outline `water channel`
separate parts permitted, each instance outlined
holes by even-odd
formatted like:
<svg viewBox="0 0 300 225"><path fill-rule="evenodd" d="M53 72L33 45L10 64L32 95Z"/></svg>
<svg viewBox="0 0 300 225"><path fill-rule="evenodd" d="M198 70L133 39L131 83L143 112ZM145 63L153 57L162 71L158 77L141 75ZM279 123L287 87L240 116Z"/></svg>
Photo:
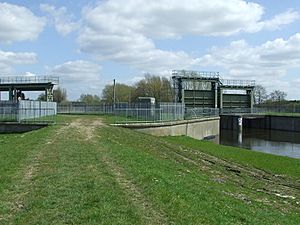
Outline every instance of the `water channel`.
<svg viewBox="0 0 300 225"><path fill-rule="evenodd" d="M230 130L221 130L220 135L220 144L224 145L233 146L249 149L277 155L286 156L294 158L300 158L300 132L290 132L274 130L252 129L247 128L243 128L242 134L241 132Z"/></svg>

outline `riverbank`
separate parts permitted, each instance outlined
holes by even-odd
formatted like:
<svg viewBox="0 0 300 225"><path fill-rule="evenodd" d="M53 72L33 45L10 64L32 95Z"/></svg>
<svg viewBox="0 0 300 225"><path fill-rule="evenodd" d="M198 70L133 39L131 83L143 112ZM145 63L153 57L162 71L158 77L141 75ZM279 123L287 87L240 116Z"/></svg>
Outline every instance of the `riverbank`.
<svg viewBox="0 0 300 225"><path fill-rule="evenodd" d="M165 137L166 140L170 141L175 144L182 145L214 156L230 162L235 162L247 166L260 169L274 174L295 177L293 178L300 179L300 159L296 159L288 157L283 156L279 156L241 148L221 145L208 141L201 141L187 137L182 136L180 137Z"/></svg>
<svg viewBox="0 0 300 225"><path fill-rule="evenodd" d="M110 121L108 117L102 119L97 116L59 116L60 120L67 121L68 126L53 126L24 134L0 135L0 223L9 224L173 224L299 224L299 201L300 195L299 160L264 154L260 157L252 152L234 148L214 145L210 143L182 137L156 137L123 128L108 126L104 121ZM261 161L264 155L266 161Z"/></svg>

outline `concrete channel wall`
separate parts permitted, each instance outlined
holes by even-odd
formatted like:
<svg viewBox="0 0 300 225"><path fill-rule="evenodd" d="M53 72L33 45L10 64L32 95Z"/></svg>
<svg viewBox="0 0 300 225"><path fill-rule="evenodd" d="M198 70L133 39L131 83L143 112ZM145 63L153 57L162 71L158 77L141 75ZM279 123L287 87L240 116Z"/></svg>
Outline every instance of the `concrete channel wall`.
<svg viewBox="0 0 300 225"><path fill-rule="evenodd" d="M300 117L292 116L277 116L269 115L259 119L249 121L248 124L246 121L246 127L253 128L262 129L277 130L295 132L300 132Z"/></svg>
<svg viewBox="0 0 300 225"><path fill-rule="evenodd" d="M0 134L9 133L22 133L35 130L40 129L47 126L47 124L22 124L15 122L5 122L7 123L0 122Z"/></svg>
<svg viewBox="0 0 300 225"><path fill-rule="evenodd" d="M246 117L248 116L243 117L243 127L250 128L258 129L277 130L295 132L300 132L300 117L292 116L285 116L267 115L265 116L259 115L255 117ZM242 116L232 115L223 115L221 116L220 125L221 129L237 130L238 128L238 118Z"/></svg>
<svg viewBox="0 0 300 225"><path fill-rule="evenodd" d="M156 123L146 124L148 123L140 124L135 124L119 125L124 127L133 129L142 132L157 136L180 136L185 135L200 140L204 139L208 139L211 137L218 137L220 129L220 117L213 117L211 118L202 118L200 119L170 122L160 123Z"/></svg>

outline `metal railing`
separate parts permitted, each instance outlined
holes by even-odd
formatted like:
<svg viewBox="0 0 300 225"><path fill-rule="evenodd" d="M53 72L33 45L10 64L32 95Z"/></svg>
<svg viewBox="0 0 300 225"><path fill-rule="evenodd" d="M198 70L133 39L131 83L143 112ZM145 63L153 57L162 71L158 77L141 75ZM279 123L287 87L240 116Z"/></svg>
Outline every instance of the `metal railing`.
<svg viewBox="0 0 300 225"><path fill-rule="evenodd" d="M58 104L58 113L71 114L107 114L114 115L114 123L152 123L183 120L194 119L206 117L212 117L221 115L262 114L260 115L282 113L298 113L300 116L300 105L299 109L293 108L269 108L225 108L221 109L217 108L186 108L182 103L161 103L155 106L150 104L139 104L119 103L114 106L111 104L105 104L89 105L79 102L74 102L67 104Z"/></svg>
<svg viewBox="0 0 300 225"><path fill-rule="evenodd" d="M185 119L196 119L206 117L212 117L219 116L219 109L217 108L187 108L185 114Z"/></svg>
<svg viewBox="0 0 300 225"><path fill-rule="evenodd" d="M218 78L220 77L219 72L204 71L200 71L184 70L173 70L172 72L172 76L176 76L191 77L209 78Z"/></svg>
<svg viewBox="0 0 300 225"><path fill-rule="evenodd" d="M55 76L0 76L0 84L20 84L39 83L49 83L58 84L59 82L59 77Z"/></svg>
<svg viewBox="0 0 300 225"><path fill-rule="evenodd" d="M237 80L225 79L221 79L220 81L223 87L224 86L232 86L249 87L254 87L255 85L255 80Z"/></svg>
<svg viewBox="0 0 300 225"><path fill-rule="evenodd" d="M288 105L280 105L268 106L256 107L254 108L258 110L267 114L287 115L291 115L300 116L300 105L296 104L292 104Z"/></svg>
<svg viewBox="0 0 300 225"><path fill-rule="evenodd" d="M183 120L183 113L177 114L179 113L174 111L172 112L167 112L161 108L147 108L149 109L141 108L127 108L123 109L115 109L115 123L119 124L122 123L158 123L172 121Z"/></svg>
<svg viewBox="0 0 300 225"><path fill-rule="evenodd" d="M57 107L58 113L65 114L113 114L114 110L114 108L112 104L98 104L90 105L82 103L71 103L67 104L58 104L58 109Z"/></svg>

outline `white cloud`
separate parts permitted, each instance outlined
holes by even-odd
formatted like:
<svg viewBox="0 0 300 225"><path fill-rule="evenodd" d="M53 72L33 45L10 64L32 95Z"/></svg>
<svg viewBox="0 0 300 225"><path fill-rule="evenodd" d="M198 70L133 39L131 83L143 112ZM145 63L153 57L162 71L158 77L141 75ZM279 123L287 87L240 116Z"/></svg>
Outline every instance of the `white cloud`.
<svg viewBox="0 0 300 225"><path fill-rule="evenodd" d="M14 72L13 67L14 65L18 65L31 64L36 63L36 54L31 52L17 52L19 53L13 52L0 51L0 73L3 74L9 74Z"/></svg>
<svg viewBox="0 0 300 225"><path fill-rule="evenodd" d="M189 68L197 61L184 52L178 52L164 51L156 48L152 40L138 33L134 33L121 35L110 33L105 33L100 31L94 30L89 27L85 27L81 33L78 40L79 42L81 51L91 53L97 56L97 59L104 60L112 60L126 64L145 72L155 72L168 69L170 70L175 67L184 68Z"/></svg>
<svg viewBox="0 0 300 225"><path fill-rule="evenodd" d="M47 4L41 4L40 7L41 11L47 14L48 14L48 19L52 25L53 23L55 27L56 31L64 36L78 29L79 28L79 24L77 22L73 22L73 16L69 14L67 14L67 9L64 7L57 8L54 6Z"/></svg>
<svg viewBox="0 0 300 225"><path fill-rule="evenodd" d="M300 33L297 33L286 40L279 38L272 41L269 41L258 46L250 46L245 40L235 41L228 46L224 47L213 47L208 54L202 57L199 61L202 66L218 66L225 69L227 72L229 77L233 78L250 79L255 79L258 83L262 83L270 89L283 89L288 92L289 90L289 85L292 86L288 79L285 78L289 69L300 67Z"/></svg>
<svg viewBox="0 0 300 225"><path fill-rule="evenodd" d="M263 26L262 29L264 28L272 30L278 29L283 25L289 24L299 19L299 13L291 9L283 13L277 15L273 18L269 20L262 22Z"/></svg>
<svg viewBox="0 0 300 225"><path fill-rule="evenodd" d="M0 3L0 42L5 43L9 43L17 41L31 40L35 40L38 36L43 30L45 22L44 18L38 17L33 14L30 10L24 7L10 4L8 3Z"/></svg>
<svg viewBox="0 0 300 225"><path fill-rule="evenodd" d="M242 32L256 32L263 29L277 29L281 26L292 22L299 18L299 14L293 10L289 10L270 19L265 21L261 20L264 10L262 6L256 3L239 0L212 0L208 1L204 0L188 0L184 1L162 0L150 1L146 2L143 0L129 0L125 3L121 0L109 0L100 2L94 6L89 6L84 9L82 13L82 27L78 39L79 47L82 52L90 53L95 55L100 59L108 59L129 65L142 71L149 72L155 72L163 70L168 70L176 68L190 68L197 63L197 59L184 52L162 50L157 48L154 43L155 39L179 38L185 35L226 36Z"/></svg>
<svg viewBox="0 0 300 225"><path fill-rule="evenodd" d="M60 79L60 83L67 87L68 92L68 96L70 96L73 100L79 97L80 94L85 93L100 94L100 90L103 86L100 77L101 66L95 63L89 61L79 60L74 61L69 61L59 65L54 66L51 71L54 75L58 75Z"/></svg>

